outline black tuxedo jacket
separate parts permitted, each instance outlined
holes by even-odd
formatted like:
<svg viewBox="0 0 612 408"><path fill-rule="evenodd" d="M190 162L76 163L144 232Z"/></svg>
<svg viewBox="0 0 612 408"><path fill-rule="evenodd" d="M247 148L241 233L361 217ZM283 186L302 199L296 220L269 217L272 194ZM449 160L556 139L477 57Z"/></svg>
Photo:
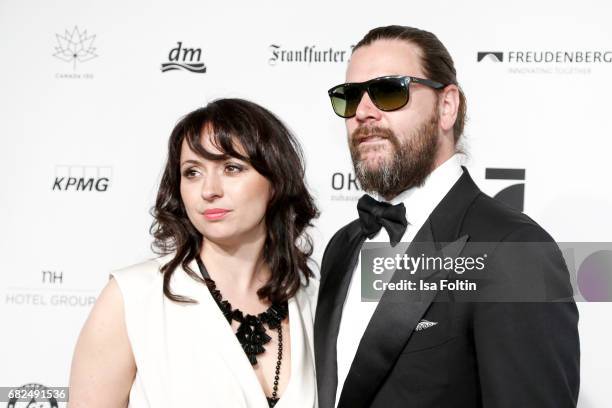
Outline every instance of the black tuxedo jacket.
<svg viewBox="0 0 612 408"><path fill-rule="evenodd" d="M566 265L557 247L553 250L537 249L524 259L538 259L537 267L531 262L518 260L519 269L554 290L554 298L566 300L557 302L469 302L435 301L441 296L449 296L444 291L432 292L429 297L410 299L410 294L387 291L381 299L362 337L339 398L339 408L381 407L456 408L484 407L489 408L563 408L576 406L579 387L579 362L578 311L572 299L572 290ZM464 168L464 173L435 209L415 237L414 242L457 243L460 252L466 242L555 242L544 230L527 216L487 196L480 191ZM329 242L322 259L320 288L314 328L315 359L320 408L334 408L337 387L337 336L343 307L351 277L364 239L358 219L338 231ZM421 318L439 324L425 330L414 331ZM504 263L500 262L494 273L503 275ZM397 302L396 296L408 297L405 302Z"/></svg>

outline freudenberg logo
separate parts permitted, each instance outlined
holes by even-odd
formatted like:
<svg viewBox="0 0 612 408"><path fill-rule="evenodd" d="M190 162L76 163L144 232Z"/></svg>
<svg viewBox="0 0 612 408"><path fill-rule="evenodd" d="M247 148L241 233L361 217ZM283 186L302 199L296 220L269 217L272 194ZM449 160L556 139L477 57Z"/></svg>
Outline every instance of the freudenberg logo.
<svg viewBox="0 0 612 408"><path fill-rule="evenodd" d="M569 50L517 50L495 51L481 51L477 52L477 62L491 61L497 63L503 63L507 68L507 72L513 74L590 74L593 68L604 65L612 64L612 50L581 49Z"/></svg>
<svg viewBox="0 0 612 408"><path fill-rule="evenodd" d="M168 58L168 62L162 63L161 66L161 71L164 72L176 70L183 70L194 73L206 73L206 66L202 61L202 52L201 48L192 48L184 47L181 41L179 41L176 46L169 51Z"/></svg>
<svg viewBox="0 0 612 408"><path fill-rule="evenodd" d="M496 52L489 51L485 52L478 52L477 55L477 62L480 62L484 60L488 61L497 62L503 62L504 57L503 52Z"/></svg>

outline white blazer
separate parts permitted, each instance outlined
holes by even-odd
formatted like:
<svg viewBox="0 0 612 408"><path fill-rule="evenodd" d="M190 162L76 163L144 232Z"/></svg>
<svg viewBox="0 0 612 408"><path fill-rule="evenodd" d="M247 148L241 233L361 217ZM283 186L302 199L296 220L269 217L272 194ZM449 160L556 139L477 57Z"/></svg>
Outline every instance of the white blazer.
<svg viewBox="0 0 612 408"><path fill-rule="evenodd" d="M129 408L176 408L192 406L211 407L268 408L267 400L253 369L232 330L205 285L192 279L180 265L172 275L171 286L173 292L196 300L198 305L173 302L163 295L163 277L159 268L172 259L172 254L111 272L123 295L127 331L138 370L130 392ZM313 345L313 326L318 282L312 279L307 287L302 286L295 296L288 301L291 359L291 373L289 382L276 406L278 408L317 408L317 398ZM189 265L193 271L199 270L195 260Z"/></svg>

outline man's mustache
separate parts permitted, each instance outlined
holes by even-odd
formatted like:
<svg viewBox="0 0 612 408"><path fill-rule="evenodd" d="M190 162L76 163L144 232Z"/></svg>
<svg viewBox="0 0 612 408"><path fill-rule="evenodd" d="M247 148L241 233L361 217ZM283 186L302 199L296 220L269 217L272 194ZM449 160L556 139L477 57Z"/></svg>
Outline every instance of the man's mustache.
<svg viewBox="0 0 612 408"><path fill-rule="evenodd" d="M361 141L366 138L374 136L379 137L383 139L389 139L395 146L397 143L397 139L394 133L390 129L382 127L376 126L360 126L352 132L350 139L351 144L353 148L357 148Z"/></svg>

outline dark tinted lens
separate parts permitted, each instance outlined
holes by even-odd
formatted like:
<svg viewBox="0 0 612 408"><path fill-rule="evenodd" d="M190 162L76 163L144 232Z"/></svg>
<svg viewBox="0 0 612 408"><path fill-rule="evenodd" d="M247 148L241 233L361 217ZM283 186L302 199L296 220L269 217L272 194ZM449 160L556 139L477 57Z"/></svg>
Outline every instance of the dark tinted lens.
<svg viewBox="0 0 612 408"><path fill-rule="evenodd" d="M360 87L352 85L340 85L332 90L330 96L333 108L336 114L345 118L354 116L362 94L362 91Z"/></svg>
<svg viewBox="0 0 612 408"><path fill-rule="evenodd" d="M369 88L369 93L372 100L378 108L384 111L388 111L398 109L404 106L408 101L408 87L404 83L404 79L388 78L378 80L371 82Z"/></svg>

